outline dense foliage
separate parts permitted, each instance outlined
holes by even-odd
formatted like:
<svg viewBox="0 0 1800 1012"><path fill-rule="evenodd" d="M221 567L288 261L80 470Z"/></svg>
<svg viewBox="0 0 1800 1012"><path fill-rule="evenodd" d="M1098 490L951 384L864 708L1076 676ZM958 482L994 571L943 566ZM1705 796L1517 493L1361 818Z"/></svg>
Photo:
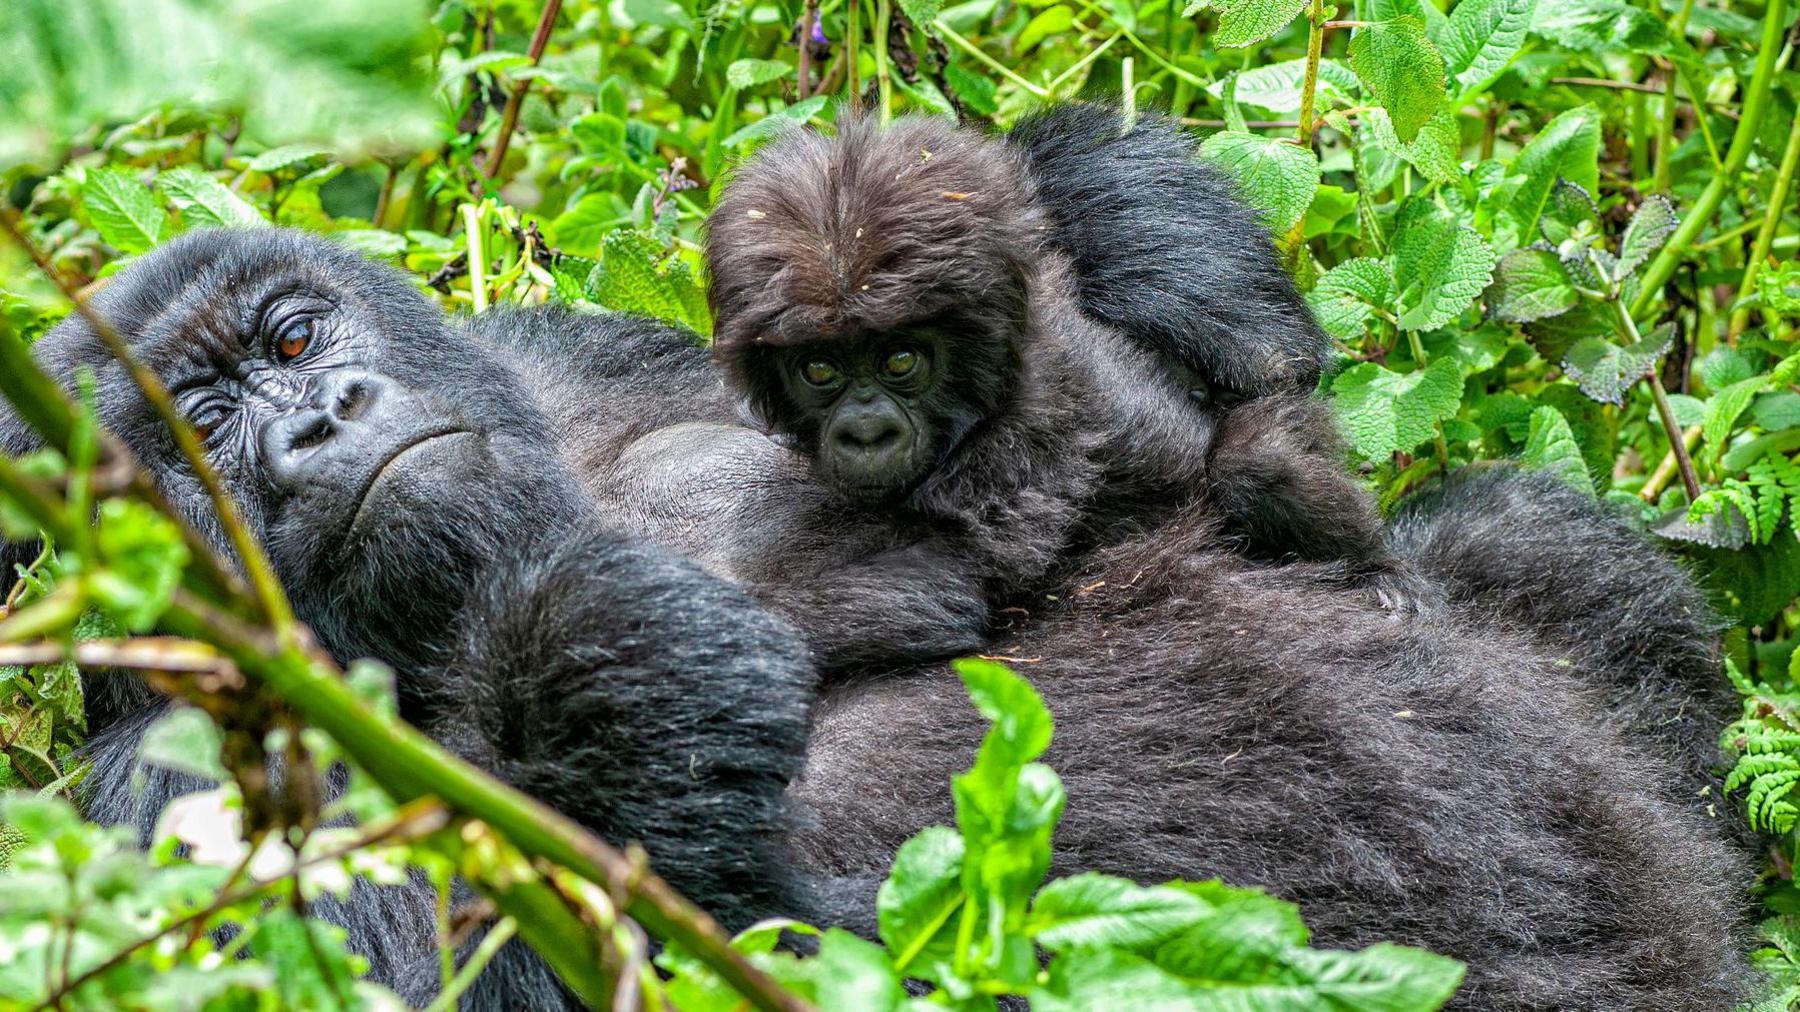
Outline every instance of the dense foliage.
<svg viewBox="0 0 1800 1012"><path fill-rule="evenodd" d="M1761 962L1800 1001L1800 892L1793 887L1800 816L1800 608L1800 354L1800 223L1791 201L1800 148L1794 17L1785 1L1455 0L1370 0L1340 7L1315 0L718 0L552 0L272 0L247 7L189 0L10 0L0 13L0 210L14 235L0 243L0 344L40 333L131 257L188 228L272 223L313 229L408 268L453 309L542 300L644 312L709 331L696 243L703 214L733 158L784 127L833 119L842 101L1005 124L1047 100L1111 96L1181 118L1260 209L1339 352L1323 386L1384 504L1468 461L1516 455L1629 508L1689 557L1733 625L1726 639L1745 712L1724 738L1737 760L1720 813L1774 834ZM326 1006L382 1000L305 908L306 897L419 865L437 880L496 881L527 857L572 911L577 959L606 949L604 988L633 977L658 1001L642 938L598 891L528 842L391 787L374 765L333 808L297 817L238 783L248 757L277 751L327 763L386 718L364 706L248 717L256 692L219 690L239 668L274 686L326 664L295 647L266 665L226 644L119 638L166 627L174 588L198 581L196 550L103 465L107 449L77 411L62 423L61 451L0 468L0 522L66 534L7 596L0 642L82 641L92 664L161 658L169 688L203 704L227 731L189 710L151 738L151 761L199 765L223 786L168 811L151 854L73 817L84 715L75 664L59 651L0 669L0 788L13 788L0 828L0 1008L64 996L65 1007ZM1351 954L1311 951L1291 906L1215 883L1146 887L1090 875L1039 886L1062 795L1039 755L1050 725L1031 692L1005 672L977 664L961 671L995 728L974 770L954 784L961 826L926 832L902 851L882 901L882 947L830 931L813 961L773 953L774 927L738 939L754 961L826 1007L894 1007L902 974L938 983L932 1002L982 1008L998 993L1030 993L1036 1008L1091 1008L1108 993L1236 1007L1432 1008L1455 986L1454 963L1396 947ZM720 977L678 943L656 957L681 1008L731 1007ZM221 827L221 813L243 813L254 847ZM441 927L447 945L469 929L446 902ZM489 941L533 928L503 916ZM383 698L373 671L354 679L366 698ZM1040 974L1033 945L1057 955Z"/></svg>

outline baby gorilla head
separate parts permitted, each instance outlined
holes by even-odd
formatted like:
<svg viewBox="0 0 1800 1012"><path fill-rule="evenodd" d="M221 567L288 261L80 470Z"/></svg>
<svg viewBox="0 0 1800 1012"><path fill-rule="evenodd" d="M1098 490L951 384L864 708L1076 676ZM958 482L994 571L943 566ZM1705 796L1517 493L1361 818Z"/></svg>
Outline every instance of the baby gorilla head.
<svg viewBox="0 0 1800 1012"><path fill-rule="evenodd" d="M765 148L737 174L710 218L707 246L717 324L715 352L764 423L797 439L825 482L857 499L877 499L906 491L939 464L981 420L995 413L1014 393L1029 319L1027 285L1036 266L1042 231L1025 174L1012 151L938 120L905 120L883 131L871 118L840 122L836 138L798 130Z"/></svg>
<svg viewBox="0 0 1800 1012"><path fill-rule="evenodd" d="M402 277L322 240L281 230L198 232L161 247L123 272L93 302L169 389L299 606L333 650L407 660L418 640L419 619L449 611L504 537L566 521L578 511L575 489L548 450L547 424L504 367L476 347ZM95 370L102 422L131 448L182 513L222 544L206 495L149 406L85 322L77 315L39 341L34 354L65 382L83 367Z"/></svg>

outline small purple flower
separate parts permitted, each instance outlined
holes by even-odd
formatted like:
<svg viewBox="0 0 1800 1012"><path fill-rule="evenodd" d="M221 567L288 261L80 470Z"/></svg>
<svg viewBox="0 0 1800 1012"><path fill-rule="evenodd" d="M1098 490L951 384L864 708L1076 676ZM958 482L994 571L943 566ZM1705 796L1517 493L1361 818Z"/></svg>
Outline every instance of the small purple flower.
<svg viewBox="0 0 1800 1012"><path fill-rule="evenodd" d="M826 36L823 30L822 18L816 16L812 24L811 41L814 43L822 46L829 45L829 40Z"/></svg>

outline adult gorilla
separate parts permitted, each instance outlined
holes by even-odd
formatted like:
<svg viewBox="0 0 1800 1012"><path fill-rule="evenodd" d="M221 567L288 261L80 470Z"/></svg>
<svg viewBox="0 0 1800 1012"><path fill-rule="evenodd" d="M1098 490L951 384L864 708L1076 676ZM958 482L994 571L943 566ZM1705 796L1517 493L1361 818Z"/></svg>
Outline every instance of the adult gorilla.
<svg viewBox="0 0 1800 1012"><path fill-rule="evenodd" d="M640 840L672 883L733 926L804 905L782 870L783 792L798 764L813 674L799 641L736 589L672 554L604 528L560 459L546 418L507 367L429 304L407 280L330 244L294 233L266 230L194 234L167 244L123 273L93 301L174 394L304 618L336 658L379 657L396 667L402 715L462 755L615 841ZM65 383L92 368L102 424L123 439L177 509L222 545L208 501L159 420L80 317L71 317L34 346L38 360ZM132 788L139 736L166 705L132 675L88 676L91 773L83 783L90 817L148 828L169 798L199 785L154 769L142 794ZM347 926L350 946L370 958L373 976L421 1006L438 988L430 888L361 889L346 907L323 902L318 912ZM468 1008L552 1008L568 996L535 955L515 940L477 984ZM20 454L34 444L18 419L0 409L0 450ZM30 552L0 544L1 573Z"/></svg>

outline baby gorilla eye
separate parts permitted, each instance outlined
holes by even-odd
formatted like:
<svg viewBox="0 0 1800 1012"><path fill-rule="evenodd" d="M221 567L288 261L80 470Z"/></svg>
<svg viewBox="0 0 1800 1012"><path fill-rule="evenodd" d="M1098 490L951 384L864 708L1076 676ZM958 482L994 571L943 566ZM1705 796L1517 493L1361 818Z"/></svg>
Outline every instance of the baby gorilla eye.
<svg viewBox="0 0 1800 1012"><path fill-rule="evenodd" d="M882 370L885 375L894 378L904 377L914 372L918 366L920 357L916 351L909 349L899 349L888 354L882 365Z"/></svg>
<svg viewBox="0 0 1800 1012"><path fill-rule="evenodd" d="M285 326L278 335L276 346L277 359L283 363L291 362L305 352L309 346L313 337L313 320L308 317L302 317Z"/></svg>
<svg viewBox="0 0 1800 1012"><path fill-rule="evenodd" d="M803 363L800 370L802 378L809 384L816 387L825 387L830 386L837 382L840 377L839 369L832 362L822 359L812 359Z"/></svg>

